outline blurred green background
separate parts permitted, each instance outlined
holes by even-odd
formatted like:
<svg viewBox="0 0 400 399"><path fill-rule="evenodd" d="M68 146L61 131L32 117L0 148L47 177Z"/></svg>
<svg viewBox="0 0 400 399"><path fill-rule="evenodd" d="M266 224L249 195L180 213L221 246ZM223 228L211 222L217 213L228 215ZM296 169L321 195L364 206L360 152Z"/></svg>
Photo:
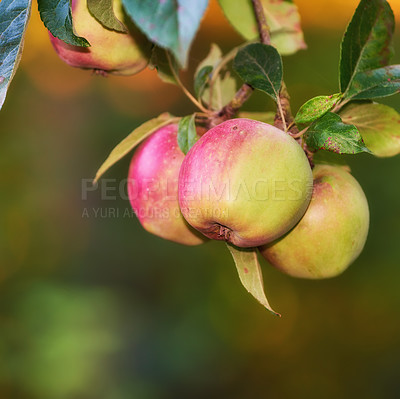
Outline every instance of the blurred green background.
<svg viewBox="0 0 400 399"><path fill-rule="evenodd" d="M145 232L130 214L128 200L118 195L116 199L103 199L99 189L82 199L82 179L92 178L109 151L137 125L166 110L181 116L193 111L191 104L173 86L162 84L148 71L131 78L103 78L64 66L54 53L35 11L29 31L23 61L0 115L0 399L109 399L220 398L400 398L400 156L381 160L367 155L348 157L348 163L367 194L371 212L371 228L366 248L357 261L340 277L324 281L295 280L278 272L262 261L266 289L272 306L284 316L280 320L266 311L242 288L229 253L220 242L191 248L164 241ZM305 0L299 2L308 49L285 59L285 79L290 92L294 111L309 97L337 92L337 69L340 39L357 1L322 2ZM227 50L241 41L212 3L192 52L191 68L206 54L212 40ZM129 156L109 171L105 177L118 183L127 177ZM255 95L245 108L260 111L272 106L262 95ZM400 39L396 30L396 63L400 63ZM400 110L400 96L384 102ZM392 2L397 16L400 2Z"/></svg>

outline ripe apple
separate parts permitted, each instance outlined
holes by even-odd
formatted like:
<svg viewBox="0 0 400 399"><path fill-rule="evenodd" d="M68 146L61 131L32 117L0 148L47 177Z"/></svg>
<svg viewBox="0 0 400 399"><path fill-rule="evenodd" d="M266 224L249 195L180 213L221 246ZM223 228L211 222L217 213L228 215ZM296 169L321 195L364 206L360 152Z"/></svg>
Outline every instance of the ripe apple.
<svg viewBox="0 0 400 399"><path fill-rule="evenodd" d="M356 179L342 167L323 165L317 165L314 169L314 187L311 202L304 216L296 226L287 235L273 243L260 248L261 254L274 266L286 273L295 277L318 279L336 276L345 270L358 256L362 250L366 241L369 227L369 212L367 200L363 191Z"/></svg>
<svg viewBox="0 0 400 399"><path fill-rule="evenodd" d="M129 33L123 33L104 28L90 13L88 9L86 0L72 0L71 6L73 19L73 24L77 35L86 38L89 42L91 46L86 48L67 44L55 37L50 32L50 38L53 45L60 58L70 66L88 69L92 69L100 73L108 73L122 75L131 75L137 73L146 67L150 57L151 47L151 43L130 23L123 10L121 0L113 0L113 5L115 14L119 20L125 23L129 28Z"/></svg>
<svg viewBox="0 0 400 399"><path fill-rule="evenodd" d="M227 241L239 247L254 247L268 243L283 235L298 222L306 210L311 197L312 187L312 172L308 161L302 149L292 137L280 130L268 124L248 119L240 118L226 121L216 126L203 135L190 150L183 161L179 178L179 202L182 213L189 224L210 238Z"/></svg>
<svg viewBox="0 0 400 399"><path fill-rule="evenodd" d="M133 209L143 227L149 232L165 239L188 245L197 245L202 243L207 239L189 226L180 212L178 201L178 175L184 156L177 143L177 124L171 124L159 129L139 146L132 159L130 166L128 180L128 194Z"/></svg>

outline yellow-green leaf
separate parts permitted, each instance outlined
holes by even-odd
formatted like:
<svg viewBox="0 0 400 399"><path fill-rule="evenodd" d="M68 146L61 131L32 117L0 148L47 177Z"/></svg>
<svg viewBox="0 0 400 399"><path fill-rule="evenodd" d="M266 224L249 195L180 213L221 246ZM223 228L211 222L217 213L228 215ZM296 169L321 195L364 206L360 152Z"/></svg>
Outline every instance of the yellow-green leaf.
<svg viewBox="0 0 400 399"><path fill-rule="evenodd" d="M168 113L163 113L158 117L144 123L134 130L113 149L105 161L101 166L97 172L94 181L95 182L112 166L127 154L136 146L146 138L163 126L173 123L177 123L180 118L174 117Z"/></svg>

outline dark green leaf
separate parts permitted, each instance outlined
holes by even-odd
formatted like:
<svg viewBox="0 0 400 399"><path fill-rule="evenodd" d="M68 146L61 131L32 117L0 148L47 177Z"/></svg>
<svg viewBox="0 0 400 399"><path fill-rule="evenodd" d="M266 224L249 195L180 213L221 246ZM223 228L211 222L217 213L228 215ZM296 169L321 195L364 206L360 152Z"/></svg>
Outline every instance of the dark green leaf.
<svg viewBox="0 0 400 399"><path fill-rule="evenodd" d="M195 78L194 85L195 92L197 97L200 98L206 86L210 79L210 75L213 71L213 67L211 66L204 66L198 73Z"/></svg>
<svg viewBox="0 0 400 399"><path fill-rule="evenodd" d="M168 52L168 51L157 46L154 46L151 57L149 65L149 69L156 69L159 77L163 82L174 84L178 84L178 83L174 75L178 75L178 66L176 61L173 55ZM174 74L172 71L173 68Z"/></svg>
<svg viewBox="0 0 400 399"><path fill-rule="evenodd" d="M355 100L370 99L388 96L398 93L400 90L400 65L394 65L358 73L354 77L346 94L346 98Z"/></svg>
<svg viewBox="0 0 400 399"><path fill-rule="evenodd" d="M299 50L306 48L303 34L300 23L300 16L297 7L292 1L286 0L282 1L270 0L261 0L262 5L265 12L266 19L270 29L271 35L271 44L278 49L279 53L283 55L293 54ZM219 0L219 3L229 21L236 30L246 39L250 41L258 38L258 31L256 19L251 0Z"/></svg>
<svg viewBox="0 0 400 399"><path fill-rule="evenodd" d="M382 104L369 103L367 104L350 104L343 109L340 114L344 122L354 124L358 129L365 143L374 155L381 157L388 157L396 155L400 153L400 115L397 111L390 107Z"/></svg>
<svg viewBox="0 0 400 399"><path fill-rule="evenodd" d="M182 152L186 155L189 150L195 144L198 139L195 123L195 114L181 118L178 127L178 144Z"/></svg>
<svg viewBox="0 0 400 399"><path fill-rule="evenodd" d="M109 29L124 33L127 32L127 29L123 23L119 21L114 12L113 7L113 0L87 0L87 6L89 10L93 17L97 20L105 27Z"/></svg>
<svg viewBox="0 0 400 399"><path fill-rule="evenodd" d="M112 166L126 155L141 142L161 127L177 122L180 119L174 117L168 113L164 113L159 116L144 123L135 129L113 149L105 161L101 166L97 172L94 181L95 182Z"/></svg>
<svg viewBox="0 0 400 399"><path fill-rule="evenodd" d="M245 288L258 302L275 315L280 316L280 314L274 311L271 307L265 295L263 278L261 268L258 261L257 254L257 250L254 248L240 248L227 243L227 246L234 260L242 284Z"/></svg>
<svg viewBox="0 0 400 399"><path fill-rule="evenodd" d="M239 50L234 60L234 69L243 80L254 88L262 91L271 96L276 102L278 99L283 75L282 68L282 61L280 55L274 47L259 43L253 43Z"/></svg>
<svg viewBox="0 0 400 399"><path fill-rule="evenodd" d="M31 0L2 0L0 3L0 110L4 103L8 88L10 83L13 78L18 66L21 57L24 37L31 10Z"/></svg>
<svg viewBox="0 0 400 399"><path fill-rule="evenodd" d="M336 94L328 96L318 96L313 98L309 100L304 104L301 107L297 113L295 119L295 124L306 124L311 122L319 118L327 112L331 110L340 100L343 94L339 93L340 94Z"/></svg>
<svg viewBox="0 0 400 399"><path fill-rule="evenodd" d="M361 0L361 1L344 35L341 46L340 75L340 87L342 94L346 91L356 73L377 68L388 65L393 52L391 47L391 43L394 29L394 18L392 10L386 0Z"/></svg>
<svg viewBox="0 0 400 399"><path fill-rule="evenodd" d="M312 150L325 150L341 154L354 154L362 152L370 152L364 143L360 134L355 126L346 124L343 123L339 115L329 112L310 125L310 126L305 134L306 144Z"/></svg>
<svg viewBox="0 0 400 399"><path fill-rule="evenodd" d="M135 23L148 37L152 41L161 47L171 50L181 65L186 66L189 50L202 18L208 4L208 0L165 0L161 1L143 0L122 0L126 10L129 15Z"/></svg>
<svg viewBox="0 0 400 399"><path fill-rule="evenodd" d="M77 46L86 47L90 46L89 42L85 38L79 37L75 35L73 29L71 9L69 0L38 0L38 5L40 16L45 26L52 34L54 36L68 44Z"/></svg>

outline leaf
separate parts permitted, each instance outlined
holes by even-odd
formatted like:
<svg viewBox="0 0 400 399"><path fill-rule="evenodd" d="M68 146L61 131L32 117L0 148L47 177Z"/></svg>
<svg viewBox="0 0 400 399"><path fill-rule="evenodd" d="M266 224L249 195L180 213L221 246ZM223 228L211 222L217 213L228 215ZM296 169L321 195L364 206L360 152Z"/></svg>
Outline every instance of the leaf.
<svg viewBox="0 0 400 399"><path fill-rule="evenodd" d="M307 124L319 118L329 111L339 102L342 97L341 93L328 96L318 96L311 99L301 106L294 120L296 124Z"/></svg>
<svg viewBox="0 0 400 399"><path fill-rule="evenodd" d="M126 155L136 146L146 138L163 126L178 122L179 118L174 117L168 113L164 113L159 116L142 124L134 130L113 149L105 161L101 166L97 172L94 181L95 184L101 176L112 166Z"/></svg>
<svg viewBox="0 0 400 399"><path fill-rule="evenodd" d="M275 112L240 112L238 115L239 118L245 118L255 120L272 125L274 124L275 118Z"/></svg>
<svg viewBox="0 0 400 399"><path fill-rule="evenodd" d="M215 69L217 65L221 62L222 58L222 52L218 45L217 46L215 43L211 43L210 50L206 58L199 63L196 69L195 76L200 72L200 70L207 66L212 66L213 69Z"/></svg>
<svg viewBox="0 0 400 399"><path fill-rule="evenodd" d="M358 73L355 76L346 94L346 98L355 100L358 99L370 99L389 96L398 93L400 90L400 65L393 65L385 67Z"/></svg>
<svg viewBox="0 0 400 399"><path fill-rule="evenodd" d="M190 47L201 21L208 4L208 0L163 0L159 1L127 0L122 0L124 6L129 15L135 23L147 36L151 41L164 48L171 50L181 65L186 67Z"/></svg>
<svg viewBox="0 0 400 399"><path fill-rule="evenodd" d="M264 92L270 96L276 101L278 100L283 74L282 69L282 61L280 56L276 49L272 46L259 43L252 43L239 50L234 60L234 68L243 81L255 88Z"/></svg>
<svg viewBox="0 0 400 399"><path fill-rule="evenodd" d="M209 104L209 107L213 109L220 109L224 106L229 103L236 93L237 89L237 84L235 79L231 75L228 70L223 76L218 76L215 80L213 89L211 94L209 87L206 87L203 93L202 98L205 103Z"/></svg>
<svg viewBox="0 0 400 399"><path fill-rule="evenodd" d="M264 286L261 268L258 261L256 249L254 248L240 248L226 243L227 246L234 260L241 282L246 289L258 302L275 315L282 316L272 309L265 295Z"/></svg>
<svg viewBox="0 0 400 399"><path fill-rule="evenodd" d="M212 66L204 66L199 72L196 76L195 79L194 83L194 87L197 98L200 98L206 86L210 79L210 76L212 72L213 68Z"/></svg>
<svg viewBox="0 0 400 399"><path fill-rule="evenodd" d="M157 46L154 46L152 52L151 61L150 59L149 68L152 69L156 68L159 78L166 83L174 84L177 85L178 83L175 77L178 73L178 66L174 57L168 51ZM171 66L175 70L175 75L174 74L171 69ZM169 64L168 56L171 60L171 65Z"/></svg>
<svg viewBox="0 0 400 399"><path fill-rule="evenodd" d="M365 146L361 136L356 127L356 126L343 123L339 115L329 112L311 124L304 136L305 136L307 146L312 150L325 150L334 152L340 154L354 154L362 152L370 152L366 146Z"/></svg>
<svg viewBox="0 0 400 399"><path fill-rule="evenodd" d="M340 89L343 94L349 86L355 75L359 72L375 69L383 66L387 66L393 53L391 46L392 37L394 30L394 18L392 10L386 0L361 0L350 23L349 24L343 38L341 46L340 73Z"/></svg>
<svg viewBox="0 0 400 399"><path fill-rule="evenodd" d="M73 30L71 9L69 0L38 0L38 7L41 18L45 26L52 34L54 36L68 44L83 47L87 47L91 45L89 43L85 38L76 36Z"/></svg>
<svg viewBox="0 0 400 399"><path fill-rule="evenodd" d="M285 55L293 54L299 50L306 48L303 34L300 23L300 16L296 5L290 0L281 1L271 0L261 0L268 25L269 25L271 34L271 44L277 48L280 54ZM234 28L247 40L253 40L258 38L258 31L256 19L251 0L219 0L219 4L223 10L225 15Z"/></svg>
<svg viewBox="0 0 400 399"><path fill-rule="evenodd" d="M367 147L371 150L373 154L379 157L388 157L396 155L400 153L400 114L390 107L382 104L372 103L367 104L350 104L343 109L340 114L344 122L354 124L358 129Z"/></svg>
<svg viewBox="0 0 400 399"><path fill-rule="evenodd" d="M29 20L31 8L31 0L2 0L0 3L0 110L4 103L8 88L17 70L22 53L24 37L27 25Z"/></svg>
<svg viewBox="0 0 400 399"><path fill-rule="evenodd" d="M177 138L178 144L182 152L186 155L190 148L195 144L198 139L195 123L195 114L194 114L184 117L179 121Z"/></svg>
<svg viewBox="0 0 400 399"><path fill-rule="evenodd" d="M113 7L113 0L87 0L87 6L89 11L95 19L99 22L106 28L119 32L123 33L127 33L128 31L124 24L120 21L119 21L114 12Z"/></svg>

